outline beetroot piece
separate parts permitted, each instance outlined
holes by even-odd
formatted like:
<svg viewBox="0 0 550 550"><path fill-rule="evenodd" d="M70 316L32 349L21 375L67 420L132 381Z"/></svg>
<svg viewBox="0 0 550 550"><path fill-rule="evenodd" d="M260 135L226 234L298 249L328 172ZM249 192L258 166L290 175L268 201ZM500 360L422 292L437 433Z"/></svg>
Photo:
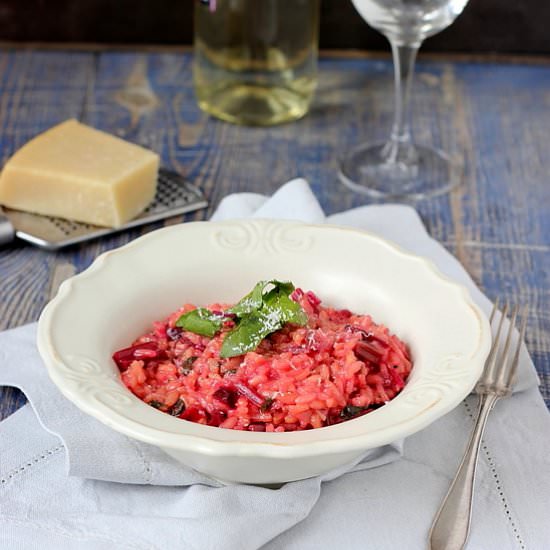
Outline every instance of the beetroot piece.
<svg viewBox="0 0 550 550"><path fill-rule="evenodd" d="M234 390L228 387L222 387L215 391L213 395L214 398L228 406L230 408L235 408L238 398L238 393Z"/></svg>
<svg viewBox="0 0 550 550"><path fill-rule="evenodd" d="M266 431L266 427L265 424L259 423L251 423L248 427L248 431L259 432L264 432Z"/></svg>
<svg viewBox="0 0 550 550"><path fill-rule="evenodd" d="M116 351L112 357L121 372L126 370L134 360L146 360L159 357L158 345L154 342L144 342Z"/></svg>
<svg viewBox="0 0 550 550"><path fill-rule="evenodd" d="M321 301L315 293L311 291L306 291L305 295L308 301L314 309L316 311L318 310L319 306L321 303Z"/></svg>
<svg viewBox="0 0 550 550"><path fill-rule="evenodd" d="M251 402L258 407L261 407L264 402L264 398L260 396L253 390L245 384L241 382L235 382L235 387L239 394L243 395L245 397Z"/></svg>
<svg viewBox="0 0 550 550"><path fill-rule="evenodd" d="M361 341L356 344L355 350L355 354L359 359L370 362L376 364L380 362L381 356L377 349L372 346L367 342Z"/></svg>
<svg viewBox="0 0 550 550"><path fill-rule="evenodd" d="M304 294L303 290L301 288L297 288L291 293L290 297L293 301L297 302L301 299Z"/></svg>

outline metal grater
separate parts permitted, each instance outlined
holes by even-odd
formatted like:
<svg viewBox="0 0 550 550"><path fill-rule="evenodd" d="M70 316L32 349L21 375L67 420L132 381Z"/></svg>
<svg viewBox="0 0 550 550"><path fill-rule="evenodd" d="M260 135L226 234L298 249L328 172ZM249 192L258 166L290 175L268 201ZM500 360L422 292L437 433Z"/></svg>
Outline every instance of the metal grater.
<svg viewBox="0 0 550 550"><path fill-rule="evenodd" d="M122 231L126 229L185 213L205 208L208 204L200 190L188 182L179 174L160 168L156 194L152 203L138 216L120 227L114 228L101 227L54 217L44 216L21 211L4 208L3 215L0 207L0 245L10 242L16 237L26 241L41 248L52 251L74 244Z"/></svg>

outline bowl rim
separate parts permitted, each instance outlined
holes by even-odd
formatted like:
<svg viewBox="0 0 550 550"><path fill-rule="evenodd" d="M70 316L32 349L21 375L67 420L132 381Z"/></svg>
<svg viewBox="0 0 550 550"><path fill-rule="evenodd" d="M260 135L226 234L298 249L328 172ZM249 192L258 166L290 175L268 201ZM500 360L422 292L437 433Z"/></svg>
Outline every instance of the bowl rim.
<svg viewBox="0 0 550 550"><path fill-rule="evenodd" d="M207 221L191 222L160 228L142 236L118 248L105 252L96 258L88 268L63 282L56 295L43 309L38 322L37 345L51 379L64 396L80 409L109 427L132 438L160 447L184 451L190 450L210 456L234 456L292 458L366 450L394 442L419 431L453 409L470 393L481 374L491 343L491 329L486 316L473 301L467 287L440 272L432 260L408 251L391 241L375 233L355 228L329 224L313 224L296 221L257 219L244 219L215 222ZM422 410L404 422L355 435L312 441L287 443L254 440L257 435L267 436L271 434L230 430L237 433L239 440L224 441L211 438L219 427L205 426L189 422L203 430L205 435L177 434L142 424L136 420L121 416L114 411L109 414L90 401L82 399L82 395L66 382L59 367L63 362L51 339L52 322L55 312L71 294L75 286L90 277L95 276L112 257L121 255L147 242L190 227L204 226L210 229L251 223L258 224L275 224L289 227L293 225L318 230L342 232L374 240L388 248L394 253L411 261L421 262L442 283L458 292L461 299L472 311L479 324L478 345L467 361L472 364L471 376L460 391L446 401L444 406L432 407ZM344 424L361 421L362 417L329 427L317 428L307 432L334 431ZM369 417L383 413L385 406L370 413ZM288 436L298 438L301 432L284 432ZM399 400L399 394L388 403ZM166 414L159 411L153 411L161 416ZM185 420L173 419L183 423L189 423Z"/></svg>

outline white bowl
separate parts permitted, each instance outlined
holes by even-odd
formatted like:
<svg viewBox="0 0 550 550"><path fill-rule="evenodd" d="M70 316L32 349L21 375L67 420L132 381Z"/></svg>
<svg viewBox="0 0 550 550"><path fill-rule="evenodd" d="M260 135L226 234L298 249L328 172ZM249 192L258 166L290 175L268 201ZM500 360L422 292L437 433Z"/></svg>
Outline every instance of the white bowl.
<svg viewBox="0 0 550 550"><path fill-rule="evenodd" d="M160 229L97 258L89 269L62 284L57 296L45 307L38 324L38 346L53 381L68 399L87 413L125 435L157 446L184 464L222 480L250 483L278 483L318 475L350 461L368 450L413 434L451 410L471 391L482 370L491 340L489 323L471 299L465 288L443 277L429 261L408 253L372 233L334 227L262 220L215 223L197 222ZM146 405L126 389L110 356L149 328L152 322L168 315L185 302L199 304L237 301L259 280L273 278L292 281L297 286L315 291L326 304L371 314L376 322L385 324L410 346L415 366L403 391L385 406L362 417L329 427L288 433L256 433L210 427L178 419Z"/></svg>

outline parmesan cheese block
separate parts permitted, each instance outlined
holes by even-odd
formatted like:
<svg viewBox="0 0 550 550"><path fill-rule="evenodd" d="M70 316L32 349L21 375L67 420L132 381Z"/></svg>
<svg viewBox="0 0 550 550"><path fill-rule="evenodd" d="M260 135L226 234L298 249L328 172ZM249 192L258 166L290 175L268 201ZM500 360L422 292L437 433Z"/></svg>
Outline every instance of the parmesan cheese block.
<svg viewBox="0 0 550 550"><path fill-rule="evenodd" d="M116 227L122 225L145 209L155 195L159 163L158 155L148 150L82 124L75 120L68 120L39 135L17 151L5 166L0 176L0 204L16 209L90 223L95 225Z"/></svg>

